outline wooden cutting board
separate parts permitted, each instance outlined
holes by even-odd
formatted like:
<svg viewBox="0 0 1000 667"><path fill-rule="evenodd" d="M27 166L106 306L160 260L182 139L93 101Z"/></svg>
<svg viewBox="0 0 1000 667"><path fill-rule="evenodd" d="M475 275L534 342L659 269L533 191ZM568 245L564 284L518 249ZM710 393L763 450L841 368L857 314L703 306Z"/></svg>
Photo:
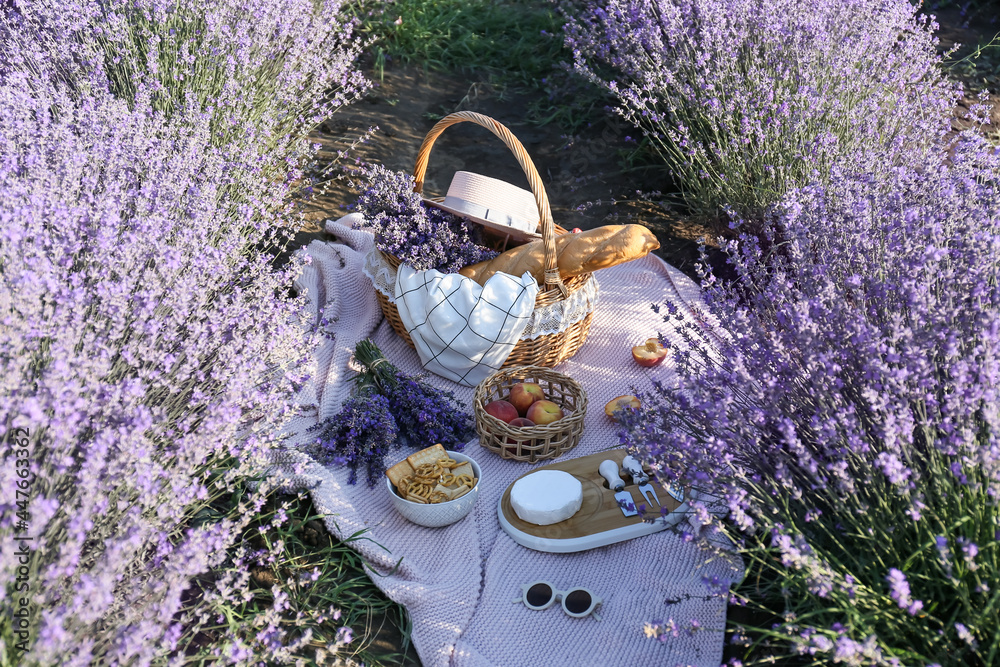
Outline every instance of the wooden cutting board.
<svg viewBox="0 0 1000 667"><path fill-rule="evenodd" d="M669 511L664 520L658 520L652 523L644 522L638 515L625 517L618 505L612 490L598 472L600 462L609 459L615 461L619 468L627 453L623 448L549 464L533 470L525 475L541 470L560 470L571 474L581 482L583 489L583 499L581 509L571 517L559 523L542 526L523 521L516 514L510 502L510 495L513 483L505 490L498 503L498 517L504 530L519 544L540 551L563 553L580 551L654 533L668 527L683 518L688 503L679 503L656 481L651 482L658 499ZM637 486L625 472L620 474L626 483L625 490L631 494L636 506L648 503L639 492ZM660 517L660 510L656 507L647 507L647 517Z"/></svg>

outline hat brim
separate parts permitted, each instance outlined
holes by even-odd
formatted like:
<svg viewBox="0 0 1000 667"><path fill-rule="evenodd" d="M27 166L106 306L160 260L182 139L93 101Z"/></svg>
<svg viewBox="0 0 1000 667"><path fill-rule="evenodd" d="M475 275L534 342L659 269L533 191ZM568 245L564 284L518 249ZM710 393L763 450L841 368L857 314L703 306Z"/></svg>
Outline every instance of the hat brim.
<svg viewBox="0 0 1000 667"><path fill-rule="evenodd" d="M423 200L425 204L444 210L460 217L468 219L502 236L505 236L514 241L524 243L539 240L542 238L541 234L529 232L509 226L490 221L453 208L444 204L442 201L438 201L434 199L424 198Z"/></svg>

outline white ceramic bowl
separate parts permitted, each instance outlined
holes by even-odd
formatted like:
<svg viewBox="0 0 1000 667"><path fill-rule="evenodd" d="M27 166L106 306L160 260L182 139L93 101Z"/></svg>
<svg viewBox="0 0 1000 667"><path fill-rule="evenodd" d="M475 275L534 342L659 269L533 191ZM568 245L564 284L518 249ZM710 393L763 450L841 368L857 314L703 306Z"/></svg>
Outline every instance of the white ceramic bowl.
<svg viewBox="0 0 1000 667"><path fill-rule="evenodd" d="M391 481L387 477L385 483L395 509L403 516L412 522L425 527L439 527L449 525L463 518L470 512L478 497L481 484L481 470L479 464L470 457L459 452L449 451L448 456L461 463L467 461L473 466L476 483L470 491L457 499L441 503L431 504L421 504L406 500L396 494Z"/></svg>

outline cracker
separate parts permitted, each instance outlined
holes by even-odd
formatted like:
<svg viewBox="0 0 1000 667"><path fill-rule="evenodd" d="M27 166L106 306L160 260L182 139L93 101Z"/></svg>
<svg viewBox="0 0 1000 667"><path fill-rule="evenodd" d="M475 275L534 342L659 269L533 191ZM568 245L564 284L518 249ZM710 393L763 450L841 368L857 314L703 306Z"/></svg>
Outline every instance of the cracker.
<svg viewBox="0 0 1000 667"><path fill-rule="evenodd" d="M441 444L436 444L431 447L426 448L410 455L405 459L410 463L411 467L415 469L424 464L436 464L439 459L444 458L448 458L447 452Z"/></svg>
<svg viewBox="0 0 1000 667"><path fill-rule="evenodd" d="M387 470L386 474L392 483L394 485L398 488L401 480L405 477L414 474L414 470L406 458Z"/></svg>
<svg viewBox="0 0 1000 667"><path fill-rule="evenodd" d="M472 487L466 486L459 486L452 494L451 499L453 500L458 498L466 494L472 490Z"/></svg>
<svg viewBox="0 0 1000 667"><path fill-rule="evenodd" d="M473 468L471 464L467 462L463 462L462 464L450 471L456 477L464 474L469 476L471 478L475 477Z"/></svg>

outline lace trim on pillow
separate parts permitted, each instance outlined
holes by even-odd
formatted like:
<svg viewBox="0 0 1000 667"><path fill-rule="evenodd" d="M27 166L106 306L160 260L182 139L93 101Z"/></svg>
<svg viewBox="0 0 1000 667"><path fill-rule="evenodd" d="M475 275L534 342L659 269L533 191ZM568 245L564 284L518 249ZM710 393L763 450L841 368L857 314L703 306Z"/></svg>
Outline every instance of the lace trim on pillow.
<svg viewBox="0 0 1000 667"><path fill-rule="evenodd" d="M365 256L363 271L367 277L371 280L375 288L392 303L395 303L394 295L395 293L396 271L384 261L382 254L374 248Z"/></svg>

